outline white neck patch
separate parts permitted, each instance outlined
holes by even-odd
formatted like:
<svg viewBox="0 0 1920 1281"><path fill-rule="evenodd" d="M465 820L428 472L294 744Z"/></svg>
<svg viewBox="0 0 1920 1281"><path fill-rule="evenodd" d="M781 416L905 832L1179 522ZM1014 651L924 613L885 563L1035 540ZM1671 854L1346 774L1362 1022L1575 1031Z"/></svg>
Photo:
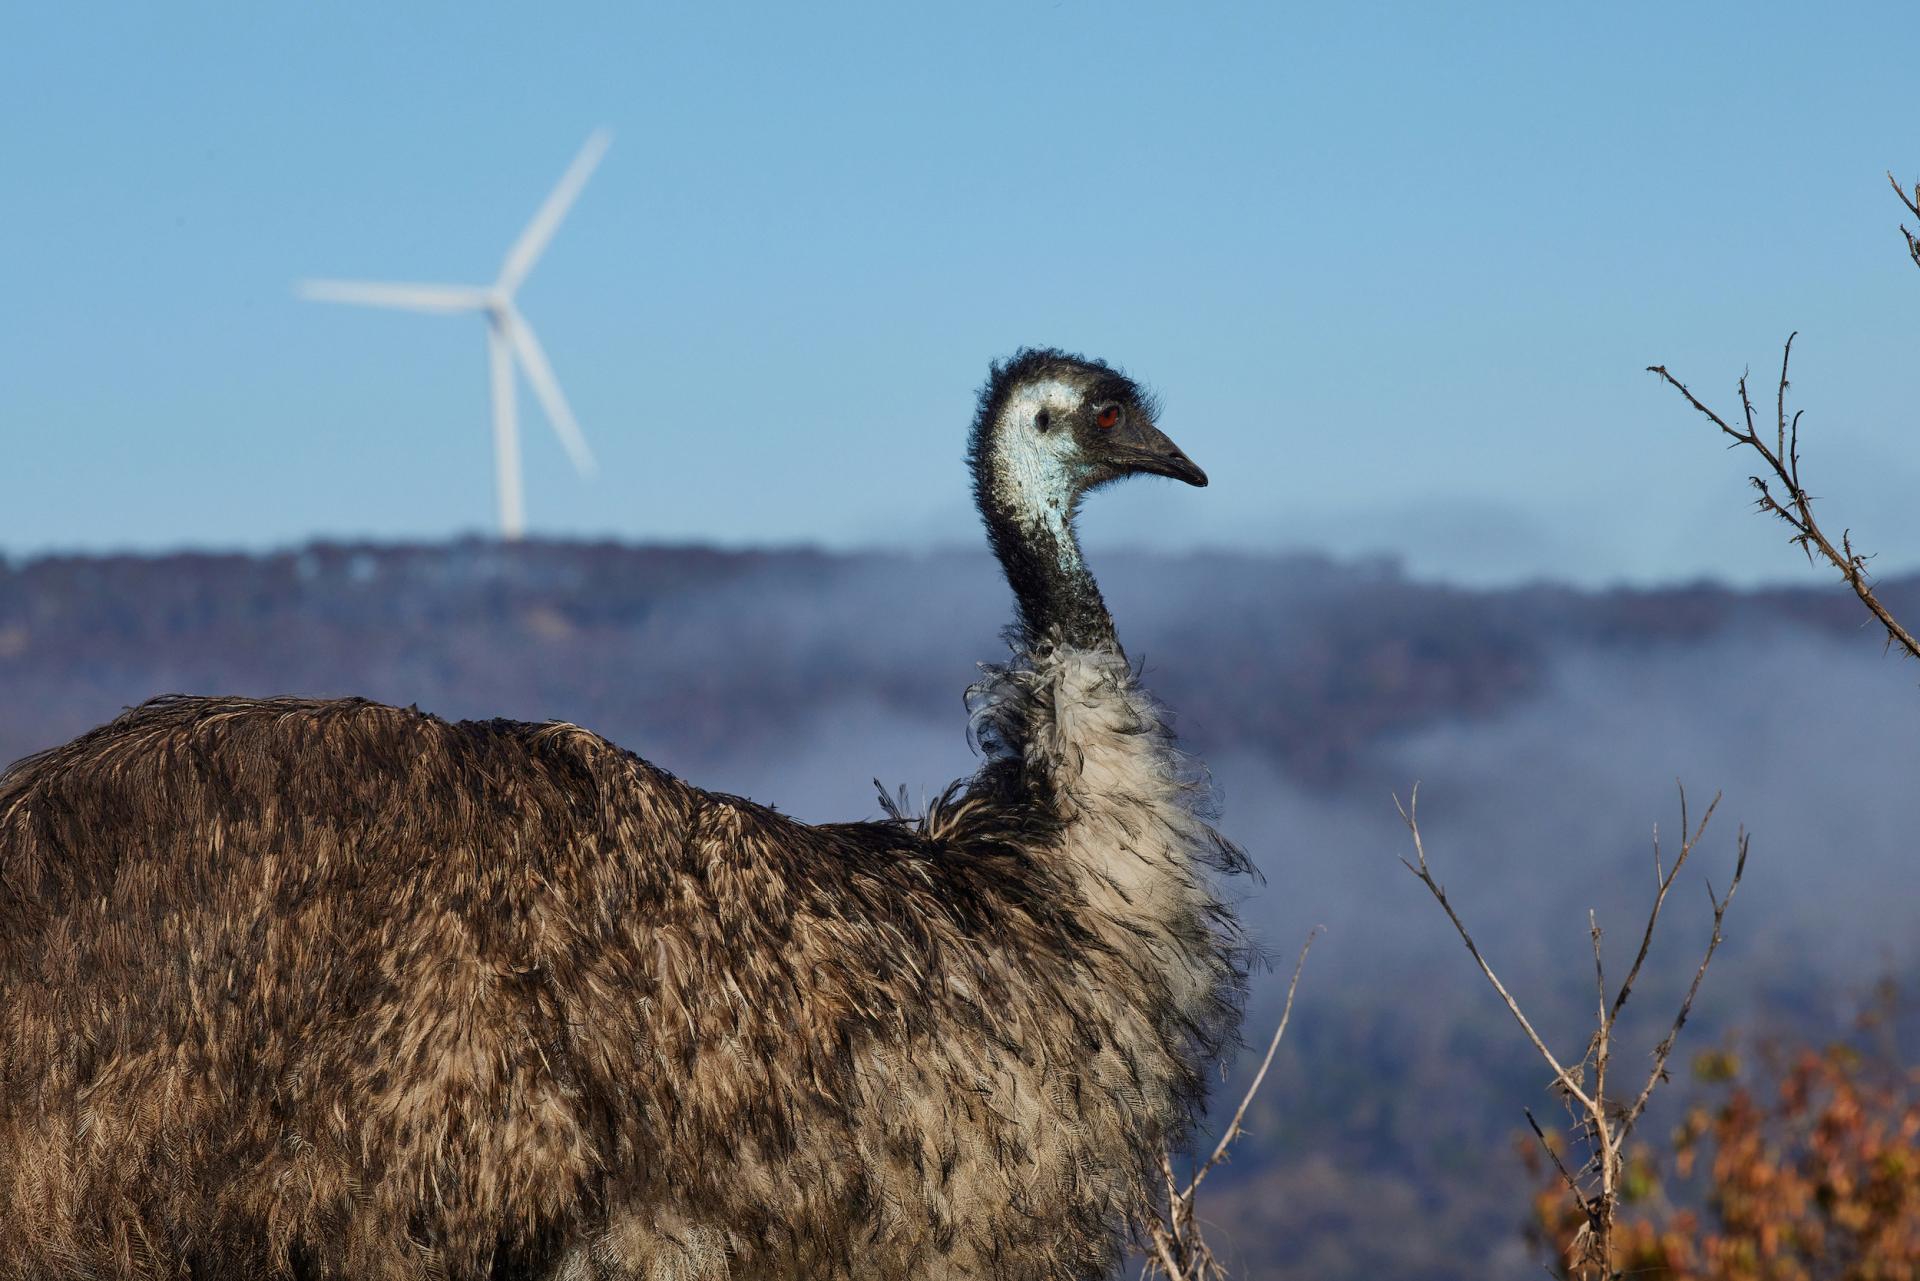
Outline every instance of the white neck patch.
<svg viewBox="0 0 1920 1281"><path fill-rule="evenodd" d="M1073 495L1080 468L1077 443L1063 422L1045 432L1036 425L1041 410L1060 420L1077 410L1082 397L1080 388L1058 379L1031 384L1008 400L993 428L995 435L993 490L1017 520L1050 528L1068 561L1079 562L1068 524Z"/></svg>

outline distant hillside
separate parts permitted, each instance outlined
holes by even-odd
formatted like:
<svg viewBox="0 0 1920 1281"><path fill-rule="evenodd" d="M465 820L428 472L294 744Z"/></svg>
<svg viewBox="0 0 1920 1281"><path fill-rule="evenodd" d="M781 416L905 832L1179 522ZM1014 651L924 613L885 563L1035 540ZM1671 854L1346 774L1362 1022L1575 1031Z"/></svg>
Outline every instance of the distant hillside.
<svg viewBox="0 0 1920 1281"><path fill-rule="evenodd" d="M810 551L722 552L697 548L463 542L445 546L317 546L268 556L48 557L0 565L0 760L61 740L153 694L172 692L361 694L450 714L572 719L694 766L735 755L743 742L779 743L782 730L853 697L916 716L950 712L975 660L997 658L1009 606L990 559L983 555L839 556ZM1210 554L1175 557L1118 554L1100 565L1125 640L1203 749L1251 747L1305 778L1336 779L1381 738L1450 719L1491 715L1539 690L1551 656L1572 644L1622 650L1699 642L1786 622L1841 637L1860 630L1859 607L1840 592L1807 589L1741 593L1714 586L1589 592L1551 586L1483 592L1407 580L1391 564ZM1886 586L1889 601L1920 602L1920 578Z"/></svg>
<svg viewBox="0 0 1920 1281"><path fill-rule="evenodd" d="M1851 598L1831 589L1469 590L1410 580L1389 564L1256 556L1112 554L1096 561L1123 639L1221 784L1225 828L1250 849L1267 881L1235 888L1257 938L1286 953L1314 923L1330 928L1311 962L1290 1040L1234 1164L1208 1188L1239 1276L1519 1278L1538 1274L1514 1230L1526 1208L1510 1138L1543 1082L1443 922L1397 862L1404 840L1387 793L1421 779L1423 823L1436 864L1488 952L1553 1035L1577 1046L1587 999L1586 908L1624 938L1644 908L1651 825L1673 826L1676 777L1702 798L1725 789L1724 829L1701 855L1703 872L1722 877L1736 822L1755 831L1753 866L1688 1036L1697 1049L1736 1028L1837 1026L1872 977L1911 969L1917 925L1908 799L1920 745L1916 669L1884 654ZM449 715L572 719L702 784L746 793L812 819L873 814L873 776L922 794L971 769L961 696L979 661L1000 658L1010 600L985 555L906 556L466 542L441 547L318 546L270 556L57 557L0 563L0 759L47 747L161 692L360 694ZM1681 897L1643 989L1646 1046L1700 940L1698 889ZM1920 578L1885 584L1889 604L1920 620ZM1255 981L1253 1021L1269 1018L1276 984Z"/></svg>

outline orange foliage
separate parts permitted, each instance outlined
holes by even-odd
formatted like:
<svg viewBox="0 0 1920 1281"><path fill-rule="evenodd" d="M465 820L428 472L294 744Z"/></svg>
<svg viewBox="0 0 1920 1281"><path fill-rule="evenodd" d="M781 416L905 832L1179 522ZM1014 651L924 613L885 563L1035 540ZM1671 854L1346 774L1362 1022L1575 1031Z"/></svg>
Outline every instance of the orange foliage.
<svg viewBox="0 0 1920 1281"><path fill-rule="evenodd" d="M1722 1052L1700 1056L1695 1071L1720 1096L1717 1103L1693 1107L1672 1136L1671 1153L1662 1163L1643 1150L1631 1158L1624 1184L1612 1269L1616 1276L1668 1278L1672 1281L1920 1281L1920 1073L1867 1058L1849 1046L1797 1050L1763 1087L1743 1081L1736 1060ZM1565 1262L1585 1221L1550 1165L1530 1152L1529 1159L1540 1180L1529 1236Z"/></svg>

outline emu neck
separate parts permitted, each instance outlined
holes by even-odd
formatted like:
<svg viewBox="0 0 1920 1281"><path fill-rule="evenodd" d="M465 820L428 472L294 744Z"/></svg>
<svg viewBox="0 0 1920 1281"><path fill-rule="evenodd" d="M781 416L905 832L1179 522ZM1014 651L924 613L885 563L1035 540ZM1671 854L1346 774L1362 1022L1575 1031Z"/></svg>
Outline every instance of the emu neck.
<svg viewBox="0 0 1920 1281"><path fill-rule="evenodd" d="M1004 513L987 515L991 541L1016 598L1021 630L1028 649L1049 640L1082 649L1108 649L1116 651L1120 648L1109 613L1094 578L1084 562L1069 518L1051 521Z"/></svg>
<svg viewBox="0 0 1920 1281"><path fill-rule="evenodd" d="M1026 649L1050 641L1088 650L1120 650L1110 614L1083 557L1075 531L1076 486L1062 464L1048 455L1038 442L1023 433L1011 439L1003 435L977 464L976 495L991 544L1017 600L1019 625Z"/></svg>

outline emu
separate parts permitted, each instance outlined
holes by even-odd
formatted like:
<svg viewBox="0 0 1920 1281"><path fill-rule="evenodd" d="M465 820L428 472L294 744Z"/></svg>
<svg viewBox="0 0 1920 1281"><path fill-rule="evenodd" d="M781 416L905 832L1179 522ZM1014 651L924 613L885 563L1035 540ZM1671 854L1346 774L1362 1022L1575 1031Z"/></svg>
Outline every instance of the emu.
<svg viewBox="0 0 1920 1281"><path fill-rule="evenodd" d="M1081 497L1135 472L1204 485L1207 477L1156 427L1154 403L1113 367L1053 350L1025 350L990 371L968 449L975 497L1017 602L1013 657L968 692L982 767L915 818L808 826L744 799L700 790L575 725L447 721L368 701L163 697L0 775L0 1275L23 1278L540 1278L546 1281L716 1281L720 1278L1097 1278L1115 1269L1164 1145L1182 1140L1202 1099L1205 1070L1234 1034L1244 977L1242 940L1208 873L1246 865L1209 823L1206 792L1124 654L1074 532Z"/></svg>

